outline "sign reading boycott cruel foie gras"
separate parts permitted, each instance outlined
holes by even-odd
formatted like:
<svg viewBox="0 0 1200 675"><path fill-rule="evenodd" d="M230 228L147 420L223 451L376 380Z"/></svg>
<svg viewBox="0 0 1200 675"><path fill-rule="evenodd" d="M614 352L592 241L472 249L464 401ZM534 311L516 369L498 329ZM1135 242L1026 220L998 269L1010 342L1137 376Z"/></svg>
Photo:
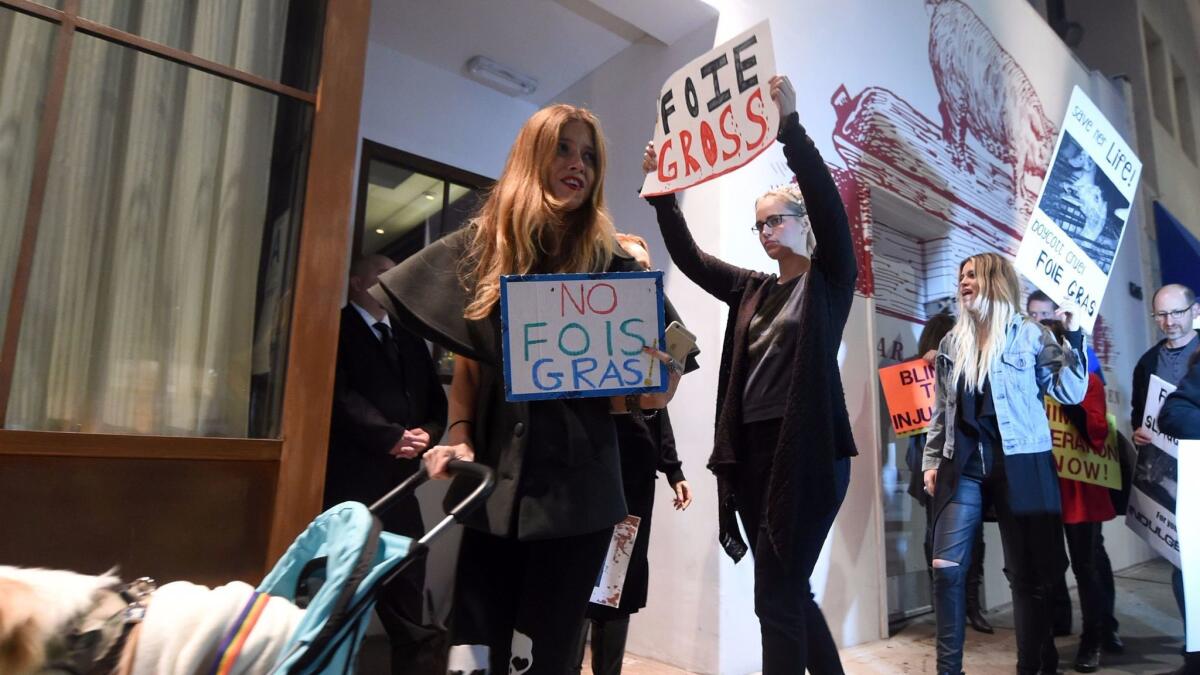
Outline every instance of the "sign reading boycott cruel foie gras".
<svg viewBox="0 0 1200 675"><path fill-rule="evenodd" d="M925 432L931 423L933 410L935 391L935 367L923 359L919 358L914 360L879 369L879 374L894 431L897 439Z"/></svg>
<svg viewBox="0 0 1200 675"><path fill-rule="evenodd" d="M641 348L663 344L664 312L661 272L632 272L628 273L506 276L501 278L501 316L506 398L511 401L618 395L666 390L668 374Z"/></svg>
<svg viewBox="0 0 1200 675"><path fill-rule="evenodd" d="M765 150L775 139L779 127L778 110L770 98L769 79L776 74L769 22L764 21L677 70L667 81L660 92L654 138L658 169L648 174L642 188L642 196L667 194L701 183L741 167Z"/></svg>
<svg viewBox="0 0 1200 675"><path fill-rule="evenodd" d="M1072 300L1082 308L1080 320L1090 333L1094 326L1113 263L1122 238L1142 167L1141 163L1119 134L1080 88L1074 87L1047 176L1017 254L1016 268L1057 303Z"/></svg>

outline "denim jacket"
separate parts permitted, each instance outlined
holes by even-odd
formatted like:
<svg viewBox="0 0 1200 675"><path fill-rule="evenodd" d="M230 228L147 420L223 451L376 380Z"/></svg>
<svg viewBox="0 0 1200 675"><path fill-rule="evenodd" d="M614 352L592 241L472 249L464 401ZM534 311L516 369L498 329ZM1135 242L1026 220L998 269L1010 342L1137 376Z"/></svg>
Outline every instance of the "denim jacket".
<svg viewBox="0 0 1200 675"><path fill-rule="evenodd" d="M1049 329L1024 316L1016 315L1008 325L1004 350L988 370L1004 453L1010 455L1051 451L1050 432L1042 397L1047 394L1067 405L1082 402L1087 387L1088 367L1082 332L1067 333L1069 349L1065 349L1057 343ZM940 344L936 362L936 388L933 421L928 431L921 471L938 468L943 457L949 459L954 457L955 422L957 414L957 386L950 379L953 366L950 350L950 335Z"/></svg>

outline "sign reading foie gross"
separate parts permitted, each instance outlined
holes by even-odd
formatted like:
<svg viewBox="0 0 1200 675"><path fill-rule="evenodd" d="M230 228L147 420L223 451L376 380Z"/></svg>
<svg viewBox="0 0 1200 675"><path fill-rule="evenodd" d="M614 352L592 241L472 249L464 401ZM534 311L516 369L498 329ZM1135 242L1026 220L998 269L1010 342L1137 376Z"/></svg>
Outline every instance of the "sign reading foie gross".
<svg viewBox="0 0 1200 675"><path fill-rule="evenodd" d="M643 197L672 193L730 172L750 162L774 141L779 127L778 110L770 97L769 80L775 73L773 46L768 22L764 21L693 61L669 78L660 93L654 139L658 168L647 175L642 188Z"/></svg>
<svg viewBox="0 0 1200 675"><path fill-rule="evenodd" d="M1080 321L1090 332L1095 323L1113 263L1122 238L1141 171L1142 164L1119 134L1080 88L1075 86L1042 190L1017 253L1016 268L1054 301L1072 300L1081 307Z"/></svg>
<svg viewBox="0 0 1200 675"><path fill-rule="evenodd" d="M931 423L935 392L935 367L921 358L879 369L879 374L896 438L901 438L925 432Z"/></svg>
<svg viewBox="0 0 1200 675"><path fill-rule="evenodd" d="M662 271L599 274L510 275L501 277L501 320L506 399L511 401L604 396L666 391L668 381L667 372L641 348L663 344L665 310L662 289Z"/></svg>
<svg viewBox="0 0 1200 675"><path fill-rule="evenodd" d="M1177 567L1181 567L1179 531L1177 525L1176 501L1180 476L1178 470L1179 441L1159 431L1157 421L1163 402L1176 387L1151 374L1143 418L1139 423L1151 432L1152 445L1140 446L1127 508L1126 525L1142 537L1157 552Z"/></svg>

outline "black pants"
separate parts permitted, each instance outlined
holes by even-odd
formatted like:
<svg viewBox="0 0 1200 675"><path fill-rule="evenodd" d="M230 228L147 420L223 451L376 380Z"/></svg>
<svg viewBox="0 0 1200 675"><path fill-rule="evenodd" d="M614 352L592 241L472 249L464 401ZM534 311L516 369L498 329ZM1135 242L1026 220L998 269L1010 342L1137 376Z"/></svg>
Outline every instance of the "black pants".
<svg viewBox="0 0 1200 675"><path fill-rule="evenodd" d="M574 650L580 625L612 535L612 528L588 534L540 541L521 541L496 536L465 528L457 568L449 670L469 675L486 667L491 675L564 675L574 664Z"/></svg>
<svg viewBox="0 0 1200 675"><path fill-rule="evenodd" d="M401 574L380 590L376 605L376 612L388 636L391 653L391 671L394 675L411 674L428 671L419 669L422 664L436 660L436 655L428 653L437 647L437 631L423 624L423 596L425 576L425 559L422 558L411 565Z"/></svg>
<svg viewBox="0 0 1200 675"><path fill-rule="evenodd" d="M793 540L792 560L785 562L776 555L767 535L763 500L766 495L774 451L778 438L779 419L744 425L749 453L739 464L737 504L755 564L755 610L761 625L764 675L796 675L808 671L816 675L843 673L837 647L811 590L809 579L828 533L847 490L850 473L850 458L838 459L835 468L836 505L825 514L802 514L797 520Z"/></svg>
<svg viewBox="0 0 1200 675"><path fill-rule="evenodd" d="M1111 575L1111 565L1103 548L1102 523L1064 524L1064 529L1071 567L1077 582L1082 622L1080 637L1081 647L1095 648L1105 636L1114 633L1116 621L1113 616L1115 600ZM1064 594L1069 604L1065 578L1056 585L1056 604Z"/></svg>
<svg viewBox="0 0 1200 675"><path fill-rule="evenodd" d="M964 630L966 563L970 555L975 531L982 519L982 505L986 495L995 507L1004 551L1005 571L1012 591L1015 629L1017 641L1017 667L1019 673L1053 672L1059 660L1052 639L1051 622L1053 581L1065 571L1061 517L1058 513L1016 514L1011 507L1003 456L997 455L998 459L990 474L982 480L965 476L943 482L943 470L955 471L950 461L943 462L938 474L938 489L954 486L956 491L935 519L934 558L958 564L934 568L934 596L937 627L938 673L961 673Z"/></svg>
<svg viewBox="0 0 1200 675"><path fill-rule="evenodd" d="M629 614L618 616L601 619L594 618L587 619L578 636L578 642L575 648L576 664L570 671L570 675L581 675L586 639L590 627L592 648L591 669L592 675L621 675L630 619Z"/></svg>

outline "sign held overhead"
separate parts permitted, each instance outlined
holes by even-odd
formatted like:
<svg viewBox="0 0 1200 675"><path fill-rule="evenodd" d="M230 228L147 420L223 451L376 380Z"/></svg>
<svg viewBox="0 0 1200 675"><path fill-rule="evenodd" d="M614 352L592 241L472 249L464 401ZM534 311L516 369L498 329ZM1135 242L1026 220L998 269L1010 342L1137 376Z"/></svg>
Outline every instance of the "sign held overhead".
<svg viewBox="0 0 1200 675"><path fill-rule="evenodd" d="M780 122L777 109L770 97L769 80L776 74L769 22L763 21L676 71L665 83L658 98L654 143L657 154L657 170L647 174L642 190L643 197L668 194L693 186L737 169L755 158L775 140Z"/></svg>

